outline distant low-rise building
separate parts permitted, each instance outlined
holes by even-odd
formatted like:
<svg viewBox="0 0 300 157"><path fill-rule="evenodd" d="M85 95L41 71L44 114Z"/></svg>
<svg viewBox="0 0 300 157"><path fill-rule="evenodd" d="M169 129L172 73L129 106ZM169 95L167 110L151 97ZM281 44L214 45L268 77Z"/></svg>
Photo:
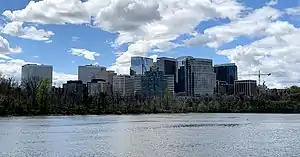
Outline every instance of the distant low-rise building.
<svg viewBox="0 0 300 157"><path fill-rule="evenodd" d="M236 80L234 84L234 93L236 94L240 94L250 96L256 96L258 92L257 92L258 90L257 85L257 81L255 80Z"/></svg>
<svg viewBox="0 0 300 157"><path fill-rule="evenodd" d="M221 94L222 95L226 95L224 94L230 95L234 94L234 84L229 84L225 81L219 81L217 80L216 82L215 93Z"/></svg>
<svg viewBox="0 0 300 157"><path fill-rule="evenodd" d="M67 97L69 101L78 102L82 101L84 96L86 93L86 85L80 80L76 80L72 81L67 81L67 83L63 84L63 88L64 92Z"/></svg>

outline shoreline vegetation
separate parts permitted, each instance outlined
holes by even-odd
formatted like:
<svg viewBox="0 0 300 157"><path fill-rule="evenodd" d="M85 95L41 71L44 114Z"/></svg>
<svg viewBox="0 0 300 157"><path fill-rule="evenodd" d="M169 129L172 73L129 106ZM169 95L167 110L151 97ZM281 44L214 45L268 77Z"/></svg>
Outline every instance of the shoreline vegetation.
<svg viewBox="0 0 300 157"><path fill-rule="evenodd" d="M132 96L126 97L114 96L110 96L103 93L93 97L88 97L87 94L81 94L74 92L67 93L58 88L49 90L47 80L37 81L33 79L24 84L20 85L12 79L7 79L3 77L0 77L0 116L50 116L81 115L108 115L112 114L116 115L127 114L146 114L169 113L300 113L300 87L293 86L283 91L286 92L275 92L269 91L265 93L260 93L257 97L252 97L241 95L209 95L198 97L173 96L167 93L164 97L154 97Z"/></svg>

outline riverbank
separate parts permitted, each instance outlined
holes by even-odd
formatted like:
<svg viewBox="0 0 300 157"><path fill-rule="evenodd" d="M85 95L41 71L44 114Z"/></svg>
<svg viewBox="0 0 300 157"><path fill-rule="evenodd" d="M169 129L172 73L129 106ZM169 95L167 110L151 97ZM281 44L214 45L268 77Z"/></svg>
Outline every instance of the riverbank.
<svg viewBox="0 0 300 157"><path fill-rule="evenodd" d="M171 115L182 114L219 114L300 114L299 112L295 113L296 112L284 112L286 113L280 112L237 112L239 113L235 112L175 112L158 112L156 113L125 113L127 114L119 113L111 113L93 114L55 114L38 114L32 115L34 114L20 115L1 115L0 117L42 117L44 116L49 117L54 116L52 117L59 116L106 116L123 115L152 115L150 114L156 115L163 114L163 115L167 114Z"/></svg>

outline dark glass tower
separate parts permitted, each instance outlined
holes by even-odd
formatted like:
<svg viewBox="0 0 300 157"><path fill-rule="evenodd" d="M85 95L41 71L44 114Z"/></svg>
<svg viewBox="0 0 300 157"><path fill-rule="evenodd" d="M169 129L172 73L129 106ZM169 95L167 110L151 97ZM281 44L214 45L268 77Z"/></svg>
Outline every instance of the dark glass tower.
<svg viewBox="0 0 300 157"><path fill-rule="evenodd" d="M237 73L237 66L233 63L228 63L230 64L225 64L215 65L214 67L214 71L216 74L216 80L220 81L224 81L228 83L228 84L232 84L233 85L235 80L239 79L238 78Z"/></svg>

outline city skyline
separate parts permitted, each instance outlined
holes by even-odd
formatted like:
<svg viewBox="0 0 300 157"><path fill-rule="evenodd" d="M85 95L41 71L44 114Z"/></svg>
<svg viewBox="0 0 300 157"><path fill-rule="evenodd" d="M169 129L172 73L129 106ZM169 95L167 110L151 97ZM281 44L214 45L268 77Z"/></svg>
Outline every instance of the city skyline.
<svg viewBox="0 0 300 157"><path fill-rule="evenodd" d="M114 70L119 74L129 74L130 60L131 56L142 56L154 58L165 56L176 58L182 56L193 56L197 58L208 58L214 60L214 64L218 64L234 62L238 66L241 79L252 79L257 80L257 76L249 76L260 71L264 73L272 73L272 76L261 78L269 87L282 88L293 85L300 85L300 73L295 65L299 64L299 44L296 39L300 38L299 5L299 0L261 0L257 1L247 0L227 0L222 3L216 1L200 0L185 0L186 3L182 3L178 0L170 1L148 1L144 4L134 0L118 0L113 3L109 1L104 2L95 0L76 0L64 1L44 0L36 2L25 0L20 2L10 1L0 1L0 71L6 76L21 79L21 66L28 63L33 63L53 65L53 85L60 85L69 80L77 80L77 67L81 65L94 64L105 66L109 70ZM63 14L60 10L69 8L69 4L73 4L68 14ZM126 12L118 11L119 7L131 9ZM54 9L45 9L41 13L38 8L47 8L52 7ZM146 12L137 18L132 18L142 12ZM137 6L130 8L130 4ZM163 9L167 7L171 10Z"/></svg>

